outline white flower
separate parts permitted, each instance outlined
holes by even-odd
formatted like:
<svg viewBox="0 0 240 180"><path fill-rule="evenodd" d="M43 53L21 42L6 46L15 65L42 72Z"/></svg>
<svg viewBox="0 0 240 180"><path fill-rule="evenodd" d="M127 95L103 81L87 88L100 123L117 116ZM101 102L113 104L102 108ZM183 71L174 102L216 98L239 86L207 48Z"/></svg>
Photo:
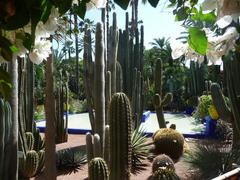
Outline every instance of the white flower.
<svg viewBox="0 0 240 180"><path fill-rule="evenodd" d="M46 59L50 56L48 55L51 54L51 50L52 44L49 40L42 40L35 42L35 45L32 52L29 55L30 60L34 63L36 64L40 64L43 60L48 60Z"/></svg>
<svg viewBox="0 0 240 180"><path fill-rule="evenodd" d="M42 39L40 38L46 38L50 37L50 35L48 31L46 30L45 26L42 21L39 21L36 27L35 36L35 41L38 41Z"/></svg>
<svg viewBox="0 0 240 180"><path fill-rule="evenodd" d="M202 10L205 11L211 11L216 9L217 7L217 0L205 0L202 4Z"/></svg>
<svg viewBox="0 0 240 180"><path fill-rule="evenodd" d="M222 29L226 27L231 24L232 20L233 20L231 16L229 15L227 15L219 19L216 23L218 26L218 27Z"/></svg>
<svg viewBox="0 0 240 180"><path fill-rule="evenodd" d="M53 7L52 6L51 13L52 14L50 14L48 19L44 25L44 28L49 32L47 33L53 34L55 34L53 33L57 30L58 26L58 23L59 13L57 8Z"/></svg>
<svg viewBox="0 0 240 180"><path fill-rule="evenodd" d="M172 41L170 44L172 51L172 53L171 54L173 59L177 59L186 53L187 48L187 44L185 44L179 41Z"/></svg>

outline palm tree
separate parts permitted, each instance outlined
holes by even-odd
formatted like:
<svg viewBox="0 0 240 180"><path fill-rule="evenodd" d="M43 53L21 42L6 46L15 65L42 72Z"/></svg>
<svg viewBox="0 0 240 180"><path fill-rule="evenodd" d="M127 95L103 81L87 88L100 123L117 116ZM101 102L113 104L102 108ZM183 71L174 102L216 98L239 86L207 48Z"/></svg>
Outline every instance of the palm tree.
<svg viewBox="0 0 240 180"><path fill-rule="evenodd" d="M166 39L165 37L161 38L154 38L152 43L151 41L150 43L153 47L154 48L161 49L161 50L166 48L169 44L169 38Z"/></svg>

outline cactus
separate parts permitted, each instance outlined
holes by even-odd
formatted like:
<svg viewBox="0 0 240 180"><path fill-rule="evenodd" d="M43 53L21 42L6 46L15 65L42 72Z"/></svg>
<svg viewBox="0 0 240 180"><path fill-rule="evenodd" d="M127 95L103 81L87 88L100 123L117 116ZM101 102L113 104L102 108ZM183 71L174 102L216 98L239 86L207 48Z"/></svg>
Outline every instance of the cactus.
<svg viewBox="0 0 240 180"><path fill-rule="evenodd" d="M101 158L97 157L97 158L92 159L89 164L89 180L108 180L109 178L109 173L107 165L105 161Z"/></svg>
<svg viewBox="0 0 240 180"><path fill-rule="evenodd" d="M39 161L37 171L36 173L40 173L42 170L44 166L45 158L45 150L41 150L36 153L38 153Z"/></svg>
<svg viewBox="0 0 240 180"><path fill-rule="evenodd" d="M111 172L110 175L110 179L119 180L128 179L130 178L131 162L131 154L132 150L131 143L132 125L133 125L132 119L131 108L129 100L127 96L123 93L118 93L114 94L111 100L109 108L110 130L110 155L111 153L110 162L110 168Z"/></svg>
<svg viewBox="0 0 240 180"><path fill-rule="evenodd" d="M211 93L213 104L217 111L221 119L227 122L233 122L233 115L228 106L225 100L220 87L217 83L212 83L211 88Z"/></svg>
<svg viewBox="0 0 240 180"><path fill-rule="evenodd" d="M184 137L177 131L173 129L167 128L163 128L154 133L153 138L154 143L155 147L155 153L158 154L165 154L172 158L174 161L178 161L178 160L181 156L183 153L184 141Z"/></svg>
<svg viewBox="0 0 240 180"><path fill-rule="evenodd" d="M174 170L166 168L162 167L164 168L159 168L158 170L154 172L152 176L152 180L180 180L179 176L176 174Z"/></svg>
<svg viewBox="0 0 240 180"><path fill-rule="evenodd" d="M96 52L95 59L95 70L94 72L96 76L94 76L94 88L95 86L94 93L95 117L94 124L95 133L99 134L101 143L101 155L103 152L104 146L104 142L105 132L104 134L105 126L105 80L104 61L104 39L102 25L101 23L97 23L96 32L96 37L95 54Z"/></svg>
<svg viewBox="0 0 240 180"><path fill-rule="evenodd" d="M0 99L0 175L1 179L6 180L10 179L9 178L9 166L11 166L10 158L12 155L10 149L9 151L10 146L8 145L10 140L10 136L11 132L10 131L12 127L12 113L11 108L9 103L1 98Z"/></svg>
<svg viewBox="0 0 240 180"><path fill-rule="evenodd" d="M38 167L39 161L39 157L37 152L33 150L31 150L26 153L26 158L24 158L20 159L20 164L19 169L22 176L25 177L29 178L34 176L36 174Z"/></svg>
<svg viewBox="0 0 240 180"><path fill-rule="evenodd" d="M62 82L64 81L62 71L60 74L60 81L56 90L55 105L56 111L56 143L62 143L67 141L68 135L68 131L67 129L68 125L67 116L64 120L64 106L68 104L67 100L68 98L68 87L67 82L65 83ZM65 78L68 79L68 77Z"/></svg>
<svg viewBox="0 0 240 180"><path fill-rule="evenodd" d="M0 136L0 177L2 177L4 164L4 158L5 142L5 115L4 102L1 98L0 100L0 129L1 127Z"/></svg>
<svg viewBox="0 0 240 180"><path fill-rule="evenodd" d="M168 156L164 154L161 154L154 158L152 165L152 171L153 173L157 171L159 168L164 167L168 168L169 169L175 170L174 163L172 159Z"/></svg>
<svg viewBox="0 0 240 180"><path fill-rule="evenodd" d="M34 148L34 140L35 142L33 134L30 132L26 132L25 134L28 148L28 150L33 150Z"/></svg>
<svg viewBox="0 0 240 180"><path fill-rule="evenodd" d="M162 98L162 63L161 59L158 59L157 64L156 62L155 77L155 91L156 93L154 97L153 102L156 112L159 125L160 128L166 128L166 125L164 116L163 111L163 107L171 103L173 97L172 93L168 93Z"/></svg>

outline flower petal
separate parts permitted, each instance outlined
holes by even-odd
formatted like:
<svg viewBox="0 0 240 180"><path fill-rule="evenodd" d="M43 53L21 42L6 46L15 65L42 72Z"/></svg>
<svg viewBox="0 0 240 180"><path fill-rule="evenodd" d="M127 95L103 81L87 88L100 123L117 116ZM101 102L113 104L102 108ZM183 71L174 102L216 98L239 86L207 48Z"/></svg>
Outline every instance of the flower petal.
<svg viewBox="0 0 240 180"><path fill-rule="evenodd" d="M229 15L227 15L219 19L216 23L218 26L218 27L222 29L226 27L231 24L232 20L233 20L231 16Z"/></svg>

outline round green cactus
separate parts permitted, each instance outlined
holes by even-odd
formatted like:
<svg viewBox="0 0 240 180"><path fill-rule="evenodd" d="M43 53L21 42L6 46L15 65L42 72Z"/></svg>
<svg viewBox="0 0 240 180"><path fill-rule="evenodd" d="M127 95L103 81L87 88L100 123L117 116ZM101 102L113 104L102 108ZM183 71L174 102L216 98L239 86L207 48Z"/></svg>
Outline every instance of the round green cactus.
<svg viewBox="0 0 240 180"><path fill-rule="evenodd" d="M26 178L28 178L33 177L36 173L38 168L39 160L39 156L37 152L33 150L26 152L26 158L24 158L20 159L20 163L19 168L22 176Z"/></svg>
<svg viewBox="0 0 240 180"><path fill-rule="evenodd" d="M180 158L183 153L184 141L184 137L177 131L173 129L169 128L163 128L154 133L153 138L153 139L155 146L155 153L158 154L165 154L175 161L176 161Z"/></svg>
<svg viewBox="0 0 240 180"><path fill-rule="evenodd" d="M109 178L109 171L106 163L102 158L98 157L97 157L93 159L92 159L89 164L89 180L108 180Z"/></svg>
<svg viewBox="0 0 240 180"><path fill-rule="evenodd" d="M168 156L164 154L161 154L154 158L152 165L152 171L153 173L159 169L160 168L166 167L166 168L170 169L175 170L174 163L172 159Z"/></svg>

